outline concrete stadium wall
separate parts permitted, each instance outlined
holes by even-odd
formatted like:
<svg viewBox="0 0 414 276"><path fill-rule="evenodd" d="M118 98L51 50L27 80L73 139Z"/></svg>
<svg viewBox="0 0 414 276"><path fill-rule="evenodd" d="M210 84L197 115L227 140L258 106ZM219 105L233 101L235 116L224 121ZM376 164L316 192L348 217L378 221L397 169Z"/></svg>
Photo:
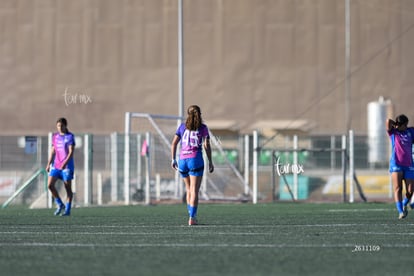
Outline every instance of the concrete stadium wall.
<svg viewBox="0 0 414 276"><path fill-rule="evenodd" d="M62 115L66 117L73 132L102 134L124 131L124 112L129 111L174 115L178 114L177 0L82 0L60 1L50 0L34 1L0 0L0 135L42 135L55 129L55 120ZM251 124L261 120L306 120L313 124L312 133L342 133L346 130L345 105L345 9L343 0L184 0L185 105L200 104L205 120L236 120L241 129L248 129ZM365 134L367 126L367 104L382 96L392 99L397 113L405 113L414 121L414 112L411 107L414 79L414 56L411 49L414 44L414 1L402 0L352 0L351 13L351 92L352 127L358 134Z"/></svg>

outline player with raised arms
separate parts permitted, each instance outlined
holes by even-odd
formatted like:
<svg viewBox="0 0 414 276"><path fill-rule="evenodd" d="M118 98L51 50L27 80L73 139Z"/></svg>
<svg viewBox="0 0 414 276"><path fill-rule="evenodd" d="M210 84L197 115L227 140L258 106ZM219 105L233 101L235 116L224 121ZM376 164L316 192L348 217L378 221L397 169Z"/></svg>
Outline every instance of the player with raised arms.
<svg viewBox="0 0 414 276"><path fill-rule="evenodd" d="M408 213L407 206L410 202L413 194L414 184L414 173L413 152L412 148L414 141L414 127L408 127L408 118L402 114L396 117L395 121L391 119L386 119L386 128L391 141L392 151L390 159L390 164L389 171L391 174L394 192L394 199L399 215L399 219L402 219L406 217ZM402 200L402 186L403 180L405 183L406 197ZM414 203L409 206L414 209Z"/></svg>
<svg viewBox="0 0 414 276"><path fill-rule="evenodd" d="M71 212L73 194L71 185L74 174L74 159L73 159L75 144L75 136L67 129L67 120L64 118L59 118L56 123L57 131L52 137L52 147L46 168L46 170L49 174L48 181L48 187L52 194L58 207L54 213L56 215L69 216ZM66 207L61 199L57 190L55 184L58 179L62 179L67 195Z"/></svg>
<svg viewBox="0 0 414 276"><path fill-rule="evenodd" d="M199 192L204 170L204 163L202 149L204 147L209 163L209 170L210 174L214 171L214 167L211 156L211 151L209 131L207 126L203 122L200 107L196 105L190 105L187 110L187 117L186 122L181 124L178 128L172 141L171 148L171 154L172 160L171 164L172 168L179 171L185 184L186 190L186 199L189 218L188 225L197 225L197 218L196 220L199 198ZM177 145L181 141L181 147L178 164L176 158Z"/></svg>

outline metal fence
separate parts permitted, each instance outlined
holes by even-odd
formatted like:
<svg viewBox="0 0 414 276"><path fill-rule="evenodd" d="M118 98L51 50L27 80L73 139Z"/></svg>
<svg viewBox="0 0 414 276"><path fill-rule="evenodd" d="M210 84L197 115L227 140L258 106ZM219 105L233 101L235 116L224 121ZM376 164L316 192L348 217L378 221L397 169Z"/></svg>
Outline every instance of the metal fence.
<svg viewBox="0 0 414 276"><path fill-rule="evenodd" d="M308 199L342 201L344 189L343 172L344 166L341 152L344 136L297 136L297 147L302 150L293 151L294 136L279 136L263 147L254 148L251 135L233 137L217 136L213 144L213 160L217 169L213 175L206 177L208 186L201 198L207 200L221 199L215 195L226 193L228 199L246 201L252 200L252 189L255 168L257 172L258 202L292 200L289 190L295 177L299 184L297 188L297 200ZM130 134L129 186L131 194L125 195L124 170L124 160L125 138L124 134L115 133L110 135L89 135L89 145L85 145L85 134L76 134L74 192L75 206L102 204L125 204L125 196L130 196L131 204L143 202L146 188L145 181L150 178L150 201L181 200L183 191L174 186L175 175L170 167L168 150L160 150L160 140L155 136L151 138L151 156L161 151L163 155L150 159L152 172L146 176L148 163L142 147L146 137L145 133ZM49 143L49 136L32 137L8 136L0 136L0 203L3 203L40 168L44 168L48 159ZM354 140L354 166L362 189L368 199L390 198L390 184L387 167L388 161L372 164L368 162L369 142L365 136L356 136ZM11 203L39 207L46 206L46 200L41 200L45 194L43 178L40 176ZM231 182L236 176L227 169L230 163L244 177L246 184L245 189ZM286 169L286 166L301 168L301 172L289 171L283 177L275 174L275 158L277 158L279 168ZM253 159L255 150L257 154L257 167ZM266 137L259 135L259 141L265 141ZM346 192L348 196L350 192L348 184ZM216 182L210 185L208 181Z"/></svg>

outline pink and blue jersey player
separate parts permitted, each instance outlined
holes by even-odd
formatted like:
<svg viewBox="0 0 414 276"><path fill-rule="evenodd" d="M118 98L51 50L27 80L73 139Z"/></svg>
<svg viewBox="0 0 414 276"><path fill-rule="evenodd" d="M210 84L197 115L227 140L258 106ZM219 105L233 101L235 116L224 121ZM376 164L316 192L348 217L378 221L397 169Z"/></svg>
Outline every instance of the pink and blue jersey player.
<svg viewBox="0 0 414 276"><path fill-rule="evenodd" d="M178 168L182 176L185 177L189 176L190 173L196 176L202 176L204 169L204 162L202 154L202 143L203 139L209 139L209 132L207 126L203 123L198 130L190 130L186 128L185 124L181 124L177 130L176 135L180 137L181 143L181 149L179 157Z"/></svg>
<svg viewBox="0 0 414 276"><path fill-rule="evenodd" d="M210 137L208 127L202 123L201 112L200 107L193 105L187 109L188 116L186 122L180 125L177 130L171 145L172 165L174 169L179 171L184 181L186 188L186 194L187 208L189 216L189 225L196 225L197 223L196 217L198 206L198 196L204 171L204 162L202 150L204 147L209 163L209 171L213 172L214 168L211 157ZM175 158L177 146L180 141L181 147L178 164Z"/></svg>
<svg viewBox="0 0 414 276"><path fill-rule="evenodd" d="M48 187L52 194L58 207L57 208L54 214L56 215L69 216L71 212L73 194L71 184L74 174L74 161L73 157L75 145L75 136L67 129L67 121L64 117L57 120L57 126L58 132L54 133L52 137L52 148L46 168L49 174L48 183ZM67 199L66 206L62 201L56 188L55 184L58 179L63 181L67 195Z"/></svg>
<svg viewBox="0 0 414 276"><path fill-rule="evenodd" d="M407 206L410 202L413 194L414 182L414 173L413 152L412 148L414 141L414 128L410 127L407 127L408 123L408 119L404 114L397 116L395 121L391 119L387 119L386 124L387 132L390 138L392 150L390 160L390 165L389 170L391 174L394 191L394 198L397 209L399 213L399 218L402 219L406 217L408 213ZM406 197L402 200L402 186L403 180L405 183ZM409 206L414 209L414 203Z"/></svg>

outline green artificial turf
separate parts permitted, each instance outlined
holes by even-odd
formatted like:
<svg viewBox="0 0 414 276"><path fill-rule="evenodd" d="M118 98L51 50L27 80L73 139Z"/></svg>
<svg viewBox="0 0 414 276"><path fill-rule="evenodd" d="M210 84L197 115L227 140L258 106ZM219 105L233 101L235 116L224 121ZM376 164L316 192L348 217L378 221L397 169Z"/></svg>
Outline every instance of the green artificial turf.
<svg viewBox="0 0 414 276"><path fill-rule="evenodd" d="M386 203L324 204L301 203L247 204L200 204L198 214L200 226L187 226L186 207L181 205L134 206L74 208L71 217L55 217L51 209L32 210L14 207L0 210L0 275L55 275L249 275L410 275L414 243L414 212L403 220L399 220L394 205Z"/></svg>

